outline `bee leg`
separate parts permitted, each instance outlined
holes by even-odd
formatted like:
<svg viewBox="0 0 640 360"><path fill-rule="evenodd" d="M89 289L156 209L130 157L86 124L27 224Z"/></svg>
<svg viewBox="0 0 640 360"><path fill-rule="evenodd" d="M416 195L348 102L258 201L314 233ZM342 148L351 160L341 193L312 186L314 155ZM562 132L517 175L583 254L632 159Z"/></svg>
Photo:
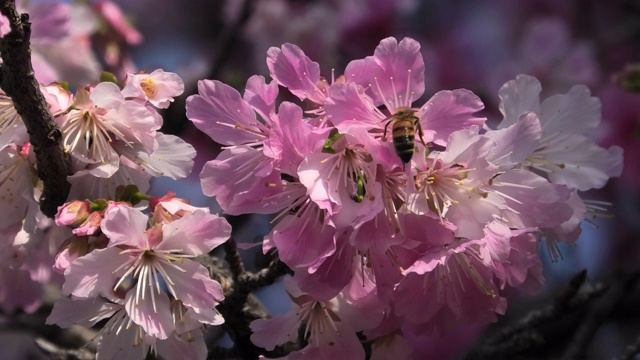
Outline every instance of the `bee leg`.
<svg viewBox="0 0 640 360"><path fill-rule="evenodd" d="M383 136L381 139L383 142L386 142L386 135L388 128L389 124L391 123L393 119L388 121L387 122L386 124L385 124Z"/></svg>
<svg viewBox="0 0 640 360"><path fill-rule="evenodd" d="M424 135L424 133L422 129L421 125L419 121L416 122L416 127L418 130L419 137L421 141L425 147L426 148L428 147L424 141L423 137Z"/></svg>

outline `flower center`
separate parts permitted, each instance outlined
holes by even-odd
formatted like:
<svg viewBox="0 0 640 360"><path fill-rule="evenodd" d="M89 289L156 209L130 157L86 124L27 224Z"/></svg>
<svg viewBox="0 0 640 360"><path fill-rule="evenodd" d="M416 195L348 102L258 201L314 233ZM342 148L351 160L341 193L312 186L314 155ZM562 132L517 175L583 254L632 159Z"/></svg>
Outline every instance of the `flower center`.
<svg viewBox="0 0 640 360"><path fill-rule="evenodd" d="M154 98L157 92L154 82L152 78L149 77L144 79L140 81L140 86L142 90L148 98Z"/></svg>

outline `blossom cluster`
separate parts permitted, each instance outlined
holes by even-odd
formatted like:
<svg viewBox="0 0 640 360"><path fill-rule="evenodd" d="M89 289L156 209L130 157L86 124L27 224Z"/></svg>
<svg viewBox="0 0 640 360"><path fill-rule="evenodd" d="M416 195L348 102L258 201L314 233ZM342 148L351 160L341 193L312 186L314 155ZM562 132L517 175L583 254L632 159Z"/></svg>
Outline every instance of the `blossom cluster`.
<svg viewBox="0 0 640 360"><path fill-rule="evenodd" d="M485 105L473 92L463 89L439 91L423 102L425 88L424 63L418 42L411 38L382 40L372 56L350 62L340 77L322 78L319 64L312 61L292 43L270 48L266 56L272 82L259 75L248 79L244 94L217 80L201 80L196 94L187 99L187 117L213 140L225 146L216 159L206 163L200 176L204 194L215 197L225 213L236 215L249 213L272 214L275 225L262 244L264 252L274 251L295 272L286 285L294 307L290 314L252 322L252 342L268 350L297 338L299 326L304 326L304 337L308 345L288 358L365 358L359 333L372 343L372 359L409 356L411 350L406 335L441 334L463 324L485 324L506 310L505 293L509 288L535 292L543 281L537 242L544 238L553 256L558 256L556 242L575 242L580 232L580 222L603 208L582 198L581 192L603 187L609 178L621 175L623 154L619 147L601 148L590 136L601 120L600 101L584 86L576 85L566 93L540 99L541 85L533 76L521 75L503 85L499 92L501 118L494 129L480 114ZM278 103L279 86L284 87L306 107L287 101Z"/></svg>
<svg viewBox="0 0 640 360"><path fill-rule="evenodd" d="M61 208L56 220L58 224L74 227L74 231L85 228L86 219L97 213L101 219L90 233L69 238L56 258L55 268L64 274L65 280L62 289L63 295L72 295L56 302L47 322L65 327L78 323L89 327L103 320L109 319L100 331L97 359L144 359L150 351L167 359L192 358L206 358L207 349L203 336L204 325L218 325L225 322L215 308L224 298L222 286L210 277L208 269L194 260L198 256L207 253L227 240L232 229L225 219L209 213L209 209L190 206L170 193L166 197L150 199L152 213L148 215L133 207L130 202L100 200L93 202L74 201Z"/></svg>
<svg viewBox="0 0 640 360"><path fill-rule="evenodd" d="M123 85L108 81L83 87L74 94L61 84L40 85L40 89L61 132L62 146L70 158L72 174L67 179L72 185L68 203L61 207L54 223L39 212L38 205L42 184L36 172L34 155L25 126L8 96L0 92L0 233L0 246L3 250L0 274L4 284L0 293L0 305L8 314L19 308L33 313L43 302L43 286L62 282L61 273L65 276L63 291L73 297L57 303L50 321L65 326L79 319L90 325L110 316L113 335L125 330L131 337L101 338L101 344L126 340L135 345L150 337L166 340L170 334L187 337L190 341L157 346L145 340L146 347L133 347L143 359L151 346L160 354L167 345L174 351L207 352L200 332L192 331L203 324L218 324L223 321L213 308L223 297L220 285L210 278L205 268L188 259L207 252L228 238L231 229L225 220L210 214L208 209L196 209L187 205L166 207L168 215L154 208L153 228L146 232L147 216L130 205L150 198L145 195L152 177L164 176L176 179L186 177L191 171L196 150L179 137L161 133L162 118L159 112L184 91L183 81L175 74L157 70L151 73L128 74ZM127 349L131 347L100 345L100 349ZM98 267L82 268L93 259L101 263ZM100 358L111 358L115 355L102 351ZM160 204L177 202L169 197ZM193 347L193 339L200 340L199 347ZM129 201L114 203L113 198ZM154 259L159 259L164 265L157 265ZM144 286L136 287L138 278ZM115 275L119 279L108 285ZM196 289L183 287L195 284ZM198 226L208 227L199 232ZM182 240L187 236L193 243ZM78 312L78 306L87 312Z"/></svg>
<svg viewBox="0 0 640 360"><path fill-rule="evenodd" d="M107 81L78 89L75 95L59 84L41 85L41 90L61 132L64 151L71 156L73 174L68 179L73 186L68 199L111 198L119 185L136 185L143 193L148 189L150 177L164 176L176 179L185 177L190 173L195 155L194 148L178 137L161 133L162 119L157 109L166 108L172 99L183 92L184 86L180 78L175 74L157 70L149 74L129 74L125 86L121 89L117 84ZM33 168L34 159L25 126L8 96L0 92L0 154L3 158L0 174L4 196L0 199L0 210L4 215L0 224L0 230L25 219L28 209L35 211L39 180Z"/></svg>

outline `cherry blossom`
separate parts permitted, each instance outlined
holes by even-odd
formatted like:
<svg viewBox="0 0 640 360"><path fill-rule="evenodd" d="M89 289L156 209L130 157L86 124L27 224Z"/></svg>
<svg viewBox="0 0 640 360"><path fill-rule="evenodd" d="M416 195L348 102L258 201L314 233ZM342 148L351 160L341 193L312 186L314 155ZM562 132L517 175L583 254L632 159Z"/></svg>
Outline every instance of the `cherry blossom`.
<svg viewBox="0 0 640 360"><path fill-rule="evenodd" d="M107 248L96 250L75 260L65 273L66 280L62 291L80 298L106 296L125 289L124 306L130 318L152 336L165 339L170 335L173 327L169 305L170 299L179 299L188 308L205 311L212 309L224 298L219 283L209 278L206 268L189 259L209 251L226 240L231 232L225 220L201 210L185 215L180 219L166 224L155 224L146 231L148 216L128 206L112 205L107 210L100 229L110 239ZM125 285L133 281L134 285Z"/></svg>

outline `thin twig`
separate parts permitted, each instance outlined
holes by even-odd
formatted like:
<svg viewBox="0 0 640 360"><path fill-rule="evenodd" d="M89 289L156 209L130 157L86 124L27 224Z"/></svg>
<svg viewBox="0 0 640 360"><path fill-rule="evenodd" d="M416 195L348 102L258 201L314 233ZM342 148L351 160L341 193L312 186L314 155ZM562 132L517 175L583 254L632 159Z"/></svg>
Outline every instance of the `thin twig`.
<svg viewBox="0 0 640 360"><path fill-rule="evenodd" d="M16 10L15 1L11 0L1 0L0 5L0 10L10 21L11 31L0 40L0 52L3 61L1 73L2 77L0 86L13 101L16 111L21 117L27 129L31 144L35 153L38 175L43 183L43 192L40 198L40 209L47 217L52 217L56 214L58 206L62 205L66 200L69 192L70 186L66 179L71 173L70 157L64 153L61 141L62 135L54 120L44 97L40 91L38 82L35 78L30 55L30 45L31 25L27 14L20 15Z"/></svg>
<svg viewBox="0 0 640 360"><path fill-rule="evenodd" d="M222 33L218 42L216 54L210 71L207 78L210 79L216 79L218 76L223 66L228 60L232 53L233 48L236 44L238 40L238 35L245 24L250 18L254 8L255 0L244 0L238 16L232 24Z"/></svg>

